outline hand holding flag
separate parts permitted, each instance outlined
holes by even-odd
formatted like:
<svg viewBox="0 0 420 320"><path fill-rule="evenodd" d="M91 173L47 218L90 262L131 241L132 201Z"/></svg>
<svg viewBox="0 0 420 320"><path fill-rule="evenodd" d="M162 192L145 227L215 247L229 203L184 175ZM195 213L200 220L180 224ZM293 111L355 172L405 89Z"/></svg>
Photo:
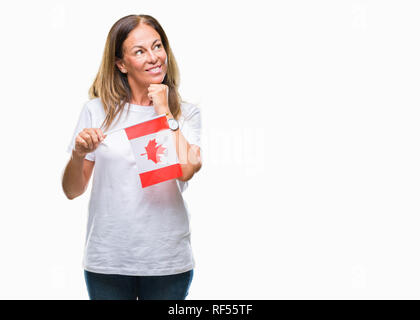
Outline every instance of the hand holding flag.
<svg viewBox="0 0 420 320"><path fill-rule="evenodd" d="M178 149L175 140L182 138L188 148L188 143L177 129L175 135L169 127L166 116L173 117L169 108L168 99L169 87L164 84L150 84L148 88L148 96L158 116L130 127L124 128L125 132L130 143L140 179L142 188L176 178L183 178L183 169L177 156ZM184 167L188 168L187 175L190 178L195 171L195 164L188 164ZM109 134L122 129L123 128L110 130L106 133Z"/></svg>
<svg viewBox="0 0 420 320"><path fill-rule="evenodd" d="M85 128L78 134L75 140L75 144L74 151L77 155L81 157L85 157L89 153L95 151L101 142L105 139L106 135L105 136L100 128Z"/></svg>
<svg viewBox="0 0 420 320"><path fill-rule="evenodd" d="M169 128L168 122L164 114L156 117L133 126L125 128L125 132L130 143L137 166L138 173L140 178L141 184L143 188L175 178L182 177L182 173L181 166L178 160L174 139L172 132Z"/></svg>

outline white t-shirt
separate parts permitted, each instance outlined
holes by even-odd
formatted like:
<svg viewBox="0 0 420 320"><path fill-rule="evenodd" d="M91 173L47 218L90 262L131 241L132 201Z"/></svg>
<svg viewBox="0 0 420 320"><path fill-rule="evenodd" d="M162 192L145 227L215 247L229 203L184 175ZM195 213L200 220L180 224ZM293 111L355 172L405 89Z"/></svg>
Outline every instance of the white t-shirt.
<svg viewBox="0 0 420 320"><path fill-rule="evenodd" d="M95 151L86 155L85 159L95 162L89 206L87 228L83 264L85 270L99 273L143 276L176 274L192 270L195 265L190 240L190 216L182 195L188 184L177 179L167 181L142 189L135 160L128 140L124 130L120 130L108 135ZM201 113L197 106L187 103L181 103L182 115L179 122L181 132L189 143L201 146L200 136L201 132ZM85 128L99 128L106 116L100 99L96 98L87 102L84 106L67 151L71 154L77 134ZM126 104L121 117L117 116L109 130L126 127L157 116L153 106L143 106Z"/></svg>

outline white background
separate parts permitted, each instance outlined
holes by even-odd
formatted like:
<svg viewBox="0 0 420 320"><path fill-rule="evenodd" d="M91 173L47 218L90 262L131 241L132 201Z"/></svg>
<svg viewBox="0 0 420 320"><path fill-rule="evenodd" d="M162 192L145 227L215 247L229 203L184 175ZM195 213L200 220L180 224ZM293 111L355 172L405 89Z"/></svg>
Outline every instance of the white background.
<svg viewBox="0 0 420 320"><path fill-rule="evenodd" d="M90 190L76 200L68 201L61 190L61 175L69 157L65 151L91 84L98 69L108 31L115 21L128 14L150 14L159 20L167 34L181 71L181 94L183 99L201 106L203 119L203 167L190 183L185 195L191 214L192 244L197 264L188 299L353 299L420 299L419 216L420 172L419 131L419 87L420 83L419 8L418 1L214 1L4 1L0 3L1 61L1 112L0 291L0 299L88 299L81 266Z"/></svg>

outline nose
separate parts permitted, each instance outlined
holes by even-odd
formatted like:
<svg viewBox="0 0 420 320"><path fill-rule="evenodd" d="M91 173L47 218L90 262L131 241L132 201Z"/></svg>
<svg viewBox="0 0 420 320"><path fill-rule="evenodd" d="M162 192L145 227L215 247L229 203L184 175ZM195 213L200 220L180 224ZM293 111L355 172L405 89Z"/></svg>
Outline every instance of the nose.
<svg viewBox="0 0 420 320"><path fill-rule="evenodd" d="M148 61L152 62L150 63L155 63L157 61L157 57L153 52L152 50L148 50Z"/></svg>

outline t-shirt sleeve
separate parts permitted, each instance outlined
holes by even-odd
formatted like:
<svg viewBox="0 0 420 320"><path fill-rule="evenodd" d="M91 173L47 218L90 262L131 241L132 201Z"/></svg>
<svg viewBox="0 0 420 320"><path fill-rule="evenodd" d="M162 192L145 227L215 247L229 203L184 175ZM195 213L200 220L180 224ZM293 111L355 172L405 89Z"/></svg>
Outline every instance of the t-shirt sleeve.
<svg viewBox="0 0 420 320"><path fill-rule="evenodd" d="M67 153L71 153L75 146L75 141L77 136L83 129L88 128L92 128L92 117L90 111L89 111L87 103L86 103L83 108L81 112L75 129L71 140L67 148ZM91 152L91 153L86 154L85 159L92 161L95 161L95 152Z"/></svg>
<svg viewBox="0 0 420 320"><path fill-rule="evenodd" d="M188 142L189 144L193 144L199 146L201 149L201 111L198 107L194 106L189 114L186 116L185 121L183 127L182 133Z"/></svg>

